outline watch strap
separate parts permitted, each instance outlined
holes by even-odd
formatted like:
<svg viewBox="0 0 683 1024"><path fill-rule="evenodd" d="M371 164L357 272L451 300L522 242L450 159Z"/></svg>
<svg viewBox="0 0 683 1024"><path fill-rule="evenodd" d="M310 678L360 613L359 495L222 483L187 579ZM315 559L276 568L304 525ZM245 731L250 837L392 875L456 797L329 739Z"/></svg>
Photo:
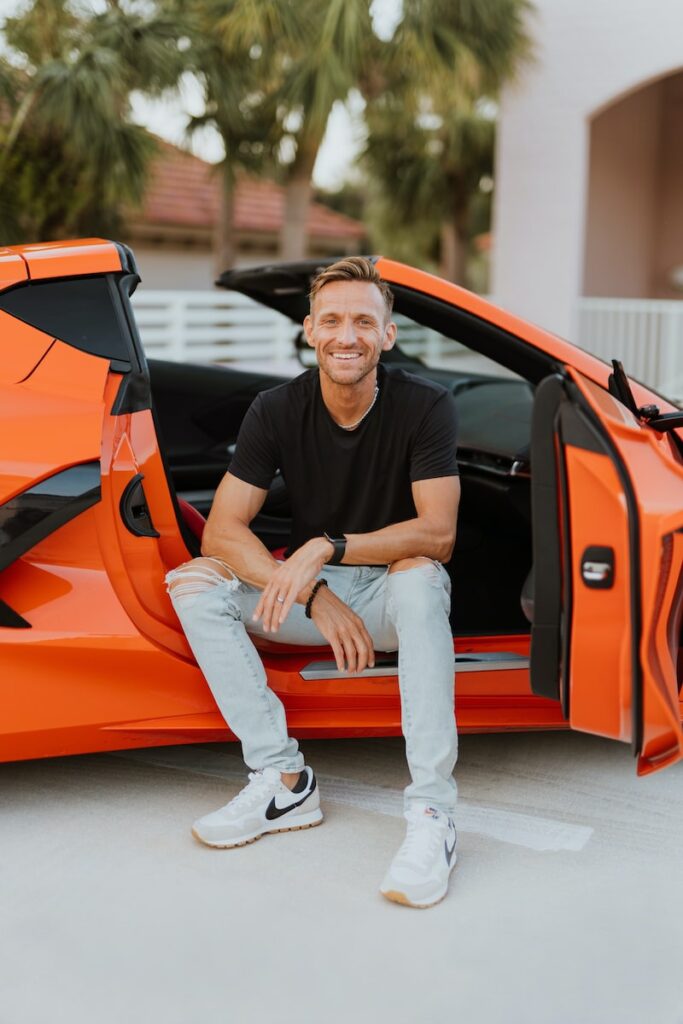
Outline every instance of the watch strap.
<svg viewBox="0 0 683 1024"><path fill-rule="evenodd" d="M334 551L327 564L337 564L341 563L345 553L347 541L345 535L338 538L331 537L326 531L323 536L334 546Z"/></svg>

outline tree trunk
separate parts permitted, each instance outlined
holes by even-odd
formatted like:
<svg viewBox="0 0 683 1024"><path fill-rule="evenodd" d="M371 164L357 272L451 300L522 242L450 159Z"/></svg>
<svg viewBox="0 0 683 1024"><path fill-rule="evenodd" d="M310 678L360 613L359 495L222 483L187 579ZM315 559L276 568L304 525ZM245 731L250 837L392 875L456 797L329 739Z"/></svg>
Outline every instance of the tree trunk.
<svg viewBox="0 0 683 1024"><path fill-rule="evenodd" d="M221 175L220 202L218 214L214 227L214 261L215 271L217 276L235 265L237 254L237 249L234 226L235 214L235 184L234 171L226 166L222 168Z"/></svg>
<svg viewBox="0 0 683 1024"><path fill-rule="evenodd" d="M464 286L466 282L467 243L465 237L461 234L455 216L452 220L443 222L441 228L440 261L440 273L445 279Z"/></svg>
<svg viewBox="0 0 683 1024"><path fill-rule="evenodd" d="M441 271L446 279L465 287L467 286L467 260L469 229L469 193L463 181L457 175L450 178L452 200L450 211L450 217L442 222L441 231Z"/></svg>
<svg viewBox="0 0 683 1024"><path fill-rule="evenodd" d="M311 178L320 142L315 142L301 147L293 164L285 185L283 219L280 235L280 257L285 260L299 260L307 257L307 221L312 187Z"/></svg>

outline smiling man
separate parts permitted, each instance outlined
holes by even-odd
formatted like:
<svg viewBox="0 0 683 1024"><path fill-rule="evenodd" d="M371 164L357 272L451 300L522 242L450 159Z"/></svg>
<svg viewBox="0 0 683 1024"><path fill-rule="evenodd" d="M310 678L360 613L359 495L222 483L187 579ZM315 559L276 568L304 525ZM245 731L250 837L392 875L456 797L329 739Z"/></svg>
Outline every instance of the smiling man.
<svg viewBox="0 0 683 1024"><path fill-rule="evenodd" d="M192 832L201 842L218 847L240 846L268 833L310 827L323 821L316 779L287 728L283 705L267 684L265 671L249 634L291 644L330 644L339 670L357 674L374 665L374 651L398 651L402 722L411 781L405 792L406 837L380 887L387 899L414 906L430 906L445 896L456 855L454 764L458 753L454 709L454 658L450 624L450 581L444 566L453 550L460 489L456 459L455 411L450 393L434 383L379 363L380 355L394 345L397 329L391 318L393 296L370 260L354 256L328 267L313 281L304 329L319 367L258 396L244 419L231 465L217 492L202 540L202 556L167 574L168 590L189 642L227 723L241 741L245 763L252 769L247 786L224 807L196 821ZM292 533L286 559L278 562L249 528L279 468L286 484L292 507Z"/></svg>

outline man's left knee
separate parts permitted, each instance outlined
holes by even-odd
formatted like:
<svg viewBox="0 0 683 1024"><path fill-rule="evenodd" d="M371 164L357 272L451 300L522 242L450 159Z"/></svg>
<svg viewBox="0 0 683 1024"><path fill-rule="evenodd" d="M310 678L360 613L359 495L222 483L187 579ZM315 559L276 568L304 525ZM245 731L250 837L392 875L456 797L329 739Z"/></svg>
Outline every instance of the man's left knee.
<svg viewBox="0 0 683 1024"><path fill-rule="evenodd" d="M397 560L389 566L389 576L390 614L395 619L403 619L406 615L413 622L431 620L435 613L441 610L449 612L450 606L450 587L448 578L438 563L426 557L416 557Z"/></svg>
<svg viewBox="0 0 683 1024"><path fill-rule="evenodd" d="M421 556L417 557L400 559L390 564L389 569L389 574L427 567L435 568L433 561L428 558Z"/></svg>

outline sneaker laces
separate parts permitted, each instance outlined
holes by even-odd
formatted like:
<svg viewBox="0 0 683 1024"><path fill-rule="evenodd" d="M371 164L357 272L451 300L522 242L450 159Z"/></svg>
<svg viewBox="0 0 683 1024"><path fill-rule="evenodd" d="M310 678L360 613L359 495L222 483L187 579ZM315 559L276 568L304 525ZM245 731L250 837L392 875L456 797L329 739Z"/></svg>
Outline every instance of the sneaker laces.
<svg viewBox="0 0 683 1024"><path fill-rule="evenodd" d="M408 823L407 835L395 859L411 863L431 863L443 839L444 831L442 826L438 819L420 813L419 817L415 817L406 815Z"/></svg>
<svg viewBox="0 0 683 1024"><path fill-rule="evenodd" d="M238 810L257 802L265 797L272 792L275 779L266 775L264 771L258 770L248 774L249 783L233 798L228 805L232 810Z"/></svg>

